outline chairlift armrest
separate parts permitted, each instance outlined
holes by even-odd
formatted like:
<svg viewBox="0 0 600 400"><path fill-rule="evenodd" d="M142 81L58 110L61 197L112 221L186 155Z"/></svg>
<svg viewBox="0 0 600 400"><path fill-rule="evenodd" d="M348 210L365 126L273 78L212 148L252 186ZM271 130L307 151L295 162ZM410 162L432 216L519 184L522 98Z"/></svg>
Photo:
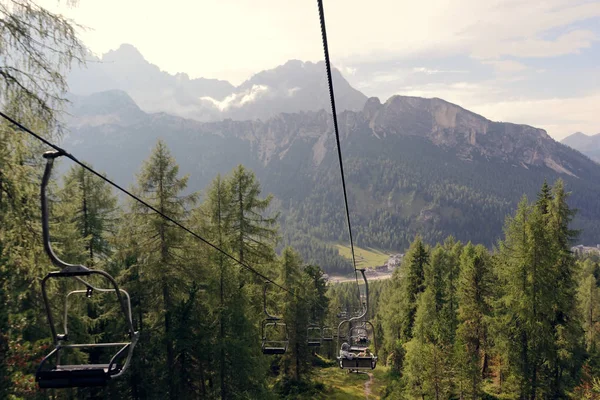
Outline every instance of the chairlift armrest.
<svg viewBox="0 0 600 400"><path fill-rule="evenodd" d="M119 350L111 359L109 363L108 369L109 373L116 367L116 363L117 361L131 345L131 343L128 343L128 344Z"/></svg>

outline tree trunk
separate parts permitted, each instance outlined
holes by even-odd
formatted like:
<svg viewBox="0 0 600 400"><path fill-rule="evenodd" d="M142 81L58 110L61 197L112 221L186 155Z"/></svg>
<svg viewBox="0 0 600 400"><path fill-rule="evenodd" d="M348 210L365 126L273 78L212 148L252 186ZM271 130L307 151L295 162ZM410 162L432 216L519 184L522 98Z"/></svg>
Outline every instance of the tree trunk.
<svg viewBox="0 0 600 400"><path fill-rule="evenodd" d="M224 266L222 253L219 255L220 269L220 330L219 334L220 342L220 387L221 399L227 399L226 383L225 374L226 370L225 365L225 350L224 346L225 330L224 301ZM217 212L218 214L218 239L219 245L222 249L221 203L221 185L219 181L217 190L218 200L217 204L218 208Z"/></svg>

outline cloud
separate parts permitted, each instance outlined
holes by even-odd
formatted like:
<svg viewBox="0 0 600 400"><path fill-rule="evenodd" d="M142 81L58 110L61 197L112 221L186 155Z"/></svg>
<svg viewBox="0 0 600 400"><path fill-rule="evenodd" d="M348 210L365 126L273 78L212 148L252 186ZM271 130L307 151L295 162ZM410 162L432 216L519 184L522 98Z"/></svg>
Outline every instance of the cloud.
<svg viewBox="0 0 600 400"><path fill-rule="evenodd" d="M483 43L476 48L473 55L479 58L494 58L506 55L517 57L531 57L535 58L546 57L554 57L569 54L579 53L582 49L591 47L594 41L598 40L597 34L589 30L575 30L559 36L554 40L546 40L538 38L528 38L512 39L498 42L495 46L485 46Z"/></svg>
<svg viewBox="0 0 600 400"><path fill-rule="evenodd" d="M344 66L336 66L341 72L343 75L348 76L352 76L356 74L357 70L357 68L356 67Z"/></svg>
<svg viewBox="0 0 600 400"><path fill-rule="evenodd" d="M205 96L200 98L201 101L209 102L210 103L221 111L223 111L231 108L240 107L245 104L251 103L260 97L267 95L271 89L265 85L252 85L252 87L244 91L232 94L221 101L215 99L211 97Z"/></svg>
<svg viewBox="0 0 600 400"><path fill-rule="evenodd" d="M563 98L555 98L497 102L475 106L472 110L492 119L526 124L545 129L551 136L558 140L578 131L593 134L600 132L600 125L598 121L598 104L600 104L600 92L581 97Z"/></svg>
<svg viewBox="0 0 600 400"><path fill-rule="evenodd" d="M520 72L526 70L527 66L517 61L511 60L487 60L482 63L489 65L493 67L497 73L509 73Z"/></svg>
<svg viewBox="0 0 600 400"><path fill-rule="evenodd" d="M418 73L423 73L427 75L441 74L445 74L447 73L451 74L460 73L465 73L469 71L461 70L444 70L432 69L424 67L414 67L411 71Z"/></svg>

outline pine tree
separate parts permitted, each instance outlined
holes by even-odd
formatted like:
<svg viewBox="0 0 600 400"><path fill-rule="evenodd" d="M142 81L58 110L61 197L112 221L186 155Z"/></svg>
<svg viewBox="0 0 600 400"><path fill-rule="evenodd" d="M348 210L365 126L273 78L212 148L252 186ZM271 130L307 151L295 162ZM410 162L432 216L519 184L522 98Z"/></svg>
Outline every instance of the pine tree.
<svg viewBox="0 0 600 400"><path fill-rule="evenodd" d="M429 260L429 253L422 241L420 236L416 236L405 256L401 267L396 269L390 282L385 291L384 302L382 306L381 321L385 340L384 345L393 362L392 368L395 373L400 374L402 366L404 349L401 347L412 338L412 334L417 305L416 301L419 294L424 291L425 270Z"/></svg>
<svg viewBox="0 0 600 400"><path fill-rule="evenodd" d="M583 327L585 334L586 349L589 353L593 354L597 352L599 348L600 333L598 329L598 325L600 322L600 288L599 290L596 277L592 274L587 274L581 281L579 288L579 299L581 307L581 313L583 316Z"/></svg>
<svg viewBox="0 0 600 400"><path fill-rule="evenodd" d="M559 180L553 188L544 185L535 204L529 205L526 199L521 202L514 218L508 220L505 231L505 239L500 246L498 274L502 288L502 295L497 312L499 324L498 348L509 369L509 381L521 398L533 399L541 397L564 398L568 389L574 385L581 363L581 330L576 302L575 261L569 250L570 242L576 233L568 227L574 213L565 202L568 196Z"/></svg>
<svg viewBox="0 0 600 400"><path fill-rule="evenodd" d="M146 310L150 314L148 320L154 326L142 326L141 329L158 329L159 317L163 317L161 339L166 356L166 376L164 387L168 388L165 395L172 399L178 397L175 376L175 357L172 315L176 299L182 291L186 273L181 267L186 265L183 246L184 242L182 230L176 227L158 215L138 203L131 203L131 216L126 219L128 224L132 224L135 230L134 235L139 239L140 271L149 303ZM188 206L193 205L196 199L196 194L184 195L180 194L186 189L188 176L179 177L179 169L165 144L159 141L137 177L137 185L134 191L147 202L164 214L177 221L185 222L188 214ZM157 308L162 311L154 312Z"/></svg>
<svg viewBox="0 0 600 400"><path fill-rule="evenodd" d="M43 347L48 343L49 331L43 310L41 295L34 284L51 268L41 246L39 190L40 178L43 166L41 156L43 150L39 143L24 135L4 122L0 122L0 274L3 278L0 282L0 291L3 298L0 322L0 330L2 337L0 346L2 363L0 370L2 374L0 395L23 397L33 384L37 360L44 352ZM18 116L44 136L50 137L46 124L42 123L25 110L19 110L11 103L6 105L5 112ZM54 295L52 289L49 294Z"/></svg>
<svg viewBox="0 0 600 400"><path fill-rule="evenodd" d="M451 381L452 373L451 346L443 342L443 321L440 312L435 309L441 307L436 301L435 289L428 287L419 297L413 332L413 338L406 344L406 365L405 370L408 393L415 397L428 398L439 400L449 398L452 388Z"/></svg>
<svg viewBox="0 0 600 400"><path fill-rule="evenodd" d="M520 398L535 399L539 389L541 369L546 351L550 345L551 327L547 317L551 312L550 297L552 296L550 278L545 272L548 268L550 253L542 216L540 210L530 206L525 197L519 205L515 217L508 220L505 231L505 239L500 245L500 265L498 271L503 290L499 311L499 318L502 334L499 346L506 362L510 367L509 383L513 385Z"/></svg>
<svg viewBox="0 0 600 400"><path fill-rule="evenodd" d="M413 338L407 345L406 359L408 363L406 369L411 372L407 377L410 386L415 386L415 382L423 380L422 385L423 395L437 399L447 398L451 392L451 382L453 374L453 367L452 353L454 338L454 329L456 317L449 301L449 283L447 279L448 271L453 267L450 252L443 247L439 245L433 249L424 273L424 282L425 290L419 299L413 331ZM420 374L421 378L415 378L415 374Z"/></svg>
<svg viewBox="0 0 600 400"><path fill-rule="evenodd" d="M300 299L304 299L306 284L309 283L310 278L307 274L303 274L301 269L302 261L299 255L292 249L287 246L282 253L280 263L280 275L279 279L283 286L292 291L283 293L283 299L282 303L284 320L287 325L290 336L289 341L289 351L282 358L282 371L285 377L295 382L300 382L302 376L308 369L308 359L309 353L307 343L307 329L309 317L309 311L310 305Z"/></svg>
<svg viewBox="0 0 600 400"><path fill-rule="evenodd" d="M416 312L417 304L417 296L425 290L425 269L429 262L429 252L425 247L420 236L417 236L405 256L402 267L406 271L406 275L403 281L400 303L400 316L401 320L399 334L399 338L405 341L410 340Z"/></svg>
<svg viewBox="0 0 600 400"><path fill-rule="evenodd" d="M578 234L577 230L572 230L569 226L576 212L568 206L567 201L569 194L565 190L563 181L559 179L552 187L550 203L545 214L546 228L551 245L553 258L552 263L553 286L554 294L552 301L553 316L551 321L553 344L548 364L548 379L549 395L554 398L564 397L569 389L578 382L578 373L581 367L583 346L581 339L583 335L577 301L576 261L570 250L571 244Z"/></svg>
<svg viewBox="0 0 600 400"><path fill-rule="evenodd" d="M474 399L481 399L481 382L485 375L489 357L488 346L488 322L492 311L491 302L493 294L492 286L493 282L491 259L486 249L480 245L476 247L470 243L464 249L461 259L460 279L458 289L458 299L460 305L458 311L459 325L457 331L457 362L459 371L460 393L463 398Z"/></svg>
<svg viewBox="0 0 600 400"><path fill-rule="evenodd" d="M227 179L231 189L231 207L230 212L232 235L237 238L231 245L240 261L254 265L267 264L275 259L274 247L277 243L278 237L276 226L277 215L271 216L264 215L270 206L273 196L269 195L263 199L259 197L261 193L260 184L256 179L254 173L239 165Z"/></svg>
<svg viewBox="0 0 600 400"><path fill-rule="evenodd" d="M117 199L113 194L109 184L80 167L72 167L64 177L64 189L59 193L60 201L64 203L74 204L75 212L72 216L72 222L74 222L80 237L84 239L85 260L86 264L93 266L110 256L111 249L108 235L115 234Z"/></svg>

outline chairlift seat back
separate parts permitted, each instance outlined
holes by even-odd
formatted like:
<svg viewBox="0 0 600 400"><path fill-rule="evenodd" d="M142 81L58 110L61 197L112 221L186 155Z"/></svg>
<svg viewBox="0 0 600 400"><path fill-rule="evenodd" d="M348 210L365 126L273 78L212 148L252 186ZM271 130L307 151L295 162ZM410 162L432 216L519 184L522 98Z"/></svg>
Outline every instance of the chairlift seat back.
<svg viewBox="0 0 600 400"><path fill-rule="evenodd" d="M371 370L376 368L377 357L356 357L352 359L342 357L339 358L340 368L344 369L359 370Z"/></svg>
<svg viewBox="0 0 600 400"><path fill-rule="evenodd" d="M274 347L264 346L262 350L264 355L276 355L285 354L286 352L286 347Z"/></svg>

